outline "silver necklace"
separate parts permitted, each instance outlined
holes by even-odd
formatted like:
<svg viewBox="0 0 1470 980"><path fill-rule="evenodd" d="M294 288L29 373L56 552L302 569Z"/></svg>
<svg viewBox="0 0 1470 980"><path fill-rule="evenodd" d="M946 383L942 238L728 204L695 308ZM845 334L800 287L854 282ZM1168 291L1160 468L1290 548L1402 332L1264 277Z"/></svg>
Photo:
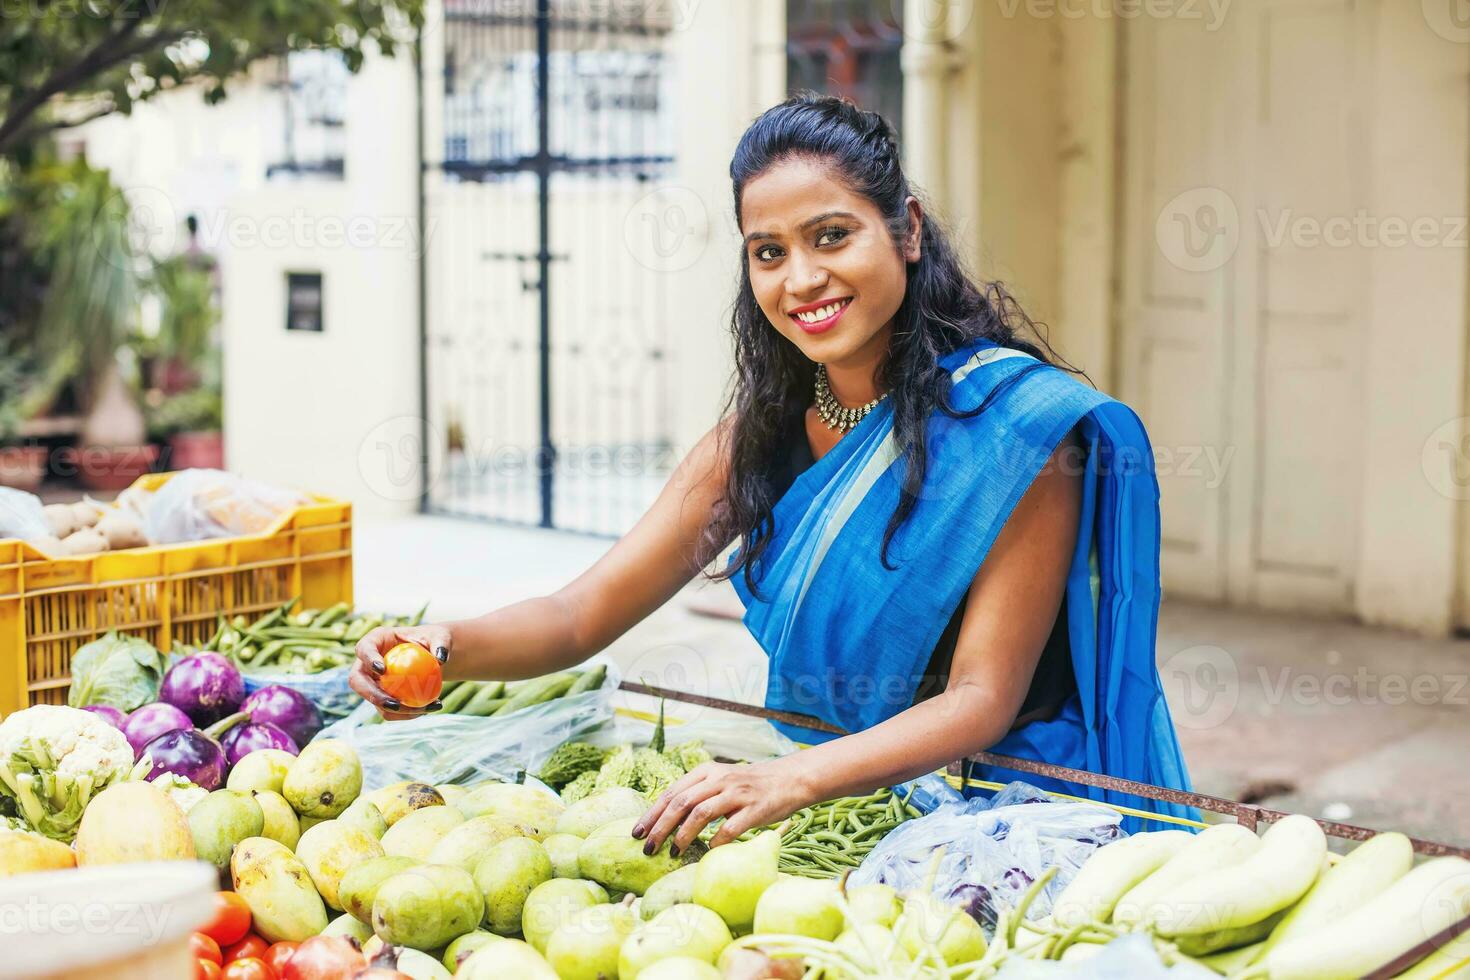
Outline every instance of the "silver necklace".
<svg viewBox="0 0 1470 980"><path fill-rule="evenodd" d="M887 392L859 407L851 408L842 405L832 393L829 386L827 372L824 364L818 363L815 378L815 406L819 416L829 429L849 430L859 422L887 396Z"/></svg>

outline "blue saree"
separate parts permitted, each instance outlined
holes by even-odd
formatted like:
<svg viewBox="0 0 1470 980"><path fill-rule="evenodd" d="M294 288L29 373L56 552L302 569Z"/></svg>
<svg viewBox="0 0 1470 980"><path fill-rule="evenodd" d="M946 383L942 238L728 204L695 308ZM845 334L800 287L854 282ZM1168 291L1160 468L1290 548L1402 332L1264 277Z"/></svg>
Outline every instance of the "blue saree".
<svg viewBox="0 0 1470 980"><path fill-rule="evenodd" d="M1159 507L1151 448L1142 424L1129 408L1021 352L975 340L941 361L952 377L951 405L964 412L990 401L974 418L954 419L936 411L926 430L929 465L915 508L891 541L888 570L879 559L884 530L897 503L905 465L894 441L891 404L886 399L794 482L775 505L769 543L751 569L755 595L739 573L731 579L747 609L742 620L770 657L766 706L816 717L849 732L867 729L910 707L936 642L1009 515L1066 433L1076 427L1086 455L1081 525L1066 587L1067 630L1078 691L1054 717L1011 730L991 751L1184 790L1191 788L1153 660L1159 598ZM1019 777L1043 788L1174 816L1196 817L1190 808L989 767L977 767L973 775L1002 783ZM810 729L779 725L791 738L811 744L833 737Z"/></svg>

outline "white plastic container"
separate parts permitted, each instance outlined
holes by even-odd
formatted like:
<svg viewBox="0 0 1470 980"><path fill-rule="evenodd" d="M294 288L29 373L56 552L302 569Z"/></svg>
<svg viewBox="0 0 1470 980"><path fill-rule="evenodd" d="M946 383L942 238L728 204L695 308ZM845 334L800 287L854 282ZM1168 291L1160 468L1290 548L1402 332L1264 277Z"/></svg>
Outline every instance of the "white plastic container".
<svg viewBox="0 0 1470 980"><path fill-rule="evenodd" d="M18 875L0 882L0 976L39 980L190 980L195 966L189 952L189 936L211 915L211 896L217 885L216 869L202 862L156 862L137 864L102 866Z"/></svg>

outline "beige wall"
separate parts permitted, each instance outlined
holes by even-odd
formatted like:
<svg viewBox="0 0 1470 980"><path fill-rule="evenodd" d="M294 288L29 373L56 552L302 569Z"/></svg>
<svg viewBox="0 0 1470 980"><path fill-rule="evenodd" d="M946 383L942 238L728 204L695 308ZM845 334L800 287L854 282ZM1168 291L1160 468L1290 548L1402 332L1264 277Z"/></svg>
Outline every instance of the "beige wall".
<svg viewBox="0 0 1470 980"><path fill-rule="evenodd" d="M685 135L678 148L674 183L684 207L701 211L694 216L707 239L692 263L669 273L672 308L680 318L670 332L674 350L676 398L675 444L680 453L688 450L716 423L731 370L730 313L739 273L740 238L733 213L728 164L740 136L760 112L785 98L785 0L753 0L739 4L707 3L687 6L692 15L672 39L680 92L691 95L678 105L677 131Z"/></svg>
<svg viewBox="0 0 1470 980"><path fill-rule="evenodd" d="M1131 26L1121 18L1005 17L994 5L987 5L951 40L956 59L945 89L947 180L938 207L950 217L982 276L1007 279L1032 313L1048 322L1057 348L1105 389L1115 390L1120 374L1117 307L1124 115L1120 96L1127 72L1122 42ZM1362 496L1350 610L1363 620L1439 635L1470 616L1470 589L1465 568L1470 549L1465 451L1467 266L1464 247L1368 249L1362 465L1344 476L1343 492ZM1417 5L1376 4L1371 67L1365 72L1364 119L1372 138L1366 167L1370 212L1380 216L1464 216L1470 179L1470 123L1464 112L1470 45L1451 41L1429 29ZM1290 426L1289 418L1271 418L1262 424Z"/></svg>

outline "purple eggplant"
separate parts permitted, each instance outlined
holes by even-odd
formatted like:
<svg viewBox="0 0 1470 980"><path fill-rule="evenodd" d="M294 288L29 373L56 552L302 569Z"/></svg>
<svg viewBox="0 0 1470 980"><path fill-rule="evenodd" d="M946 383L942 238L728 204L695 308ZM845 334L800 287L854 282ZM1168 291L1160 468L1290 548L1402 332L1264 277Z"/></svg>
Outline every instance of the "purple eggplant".
<svg viewBox="0 0 1470 980"><path fill-rule="evenodd" d="M206 726L238 710L245 696L243 679L238 669L227 659L219 654L210 652L195 654L181 659L165 675L160 692L160 699L181 709L198 726Z"/></svg>
<svg viewBox="0 0 1470 980"><path fill-rule="evenodd" d="M240 706L240 710L248 712L255 723L267 723L275 726L287 734L298 748L306 745L323 726L319 712L313 703L304 695L295 689L282 685L270 685L261 688L250 694Z"/></svg>
<svg viewBox="0 0 1470 980"><path fill-rule="evenodd" d="M169 731L193 729L191 718L178 708L165 702L157 702L137 708L128 716L120 728L134 749L135 759L140 759L145 747L155 739Z"/></svg>
<svg viewBox="0 0 1470 980"><path fill-rule="evenodd" d="M98 704L85 706L82 710L92 712L101 717L114 727L121 730L127 716L123 711L109 705Z"/></svg>
<svg viewBox="0 0 1470 980"><path fill-rule="evenodd" d="M254 721L229 728L220 741L225 754L227 763L231 768L248 753L261 749L281 749L295 756L300 751L297 743L284 731L275 724Z"/></svg>
<svg viewBox="0 0 1470 980"><path fill-rule="evenodd" d="M223 785L227 769L225 753L220 744L200 731L180 729L163 733L145 746L144 753L151 757L153 765L147 777L151 781L166 772L174 773L209 791L213 791Z"/></svg>

